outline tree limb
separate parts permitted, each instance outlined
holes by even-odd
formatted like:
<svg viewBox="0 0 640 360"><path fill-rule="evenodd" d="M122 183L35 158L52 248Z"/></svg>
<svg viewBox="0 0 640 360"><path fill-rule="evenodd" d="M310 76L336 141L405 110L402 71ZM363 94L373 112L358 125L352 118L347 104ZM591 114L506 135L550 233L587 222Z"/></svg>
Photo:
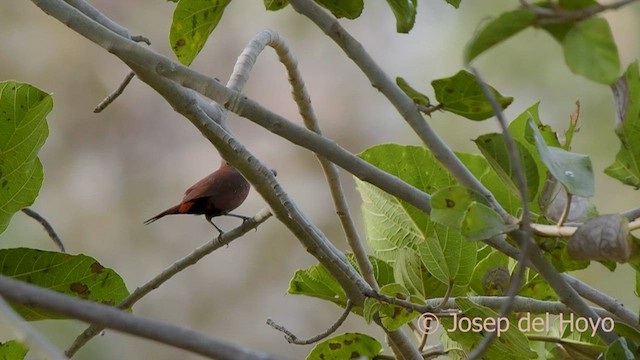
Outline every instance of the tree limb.
<svg viewBox="0 0 640 360"><path fill-rule="evenodd" d="M124 311L105 305L77 298L29 284L0 275L0 295L13 302L42 309L133 335L153 340L215 359L222 359L235 360L239 359L254 360L276 359L269 355L249 350L215 338L209 337L195 331L156 320L135 316Z"/></svg>

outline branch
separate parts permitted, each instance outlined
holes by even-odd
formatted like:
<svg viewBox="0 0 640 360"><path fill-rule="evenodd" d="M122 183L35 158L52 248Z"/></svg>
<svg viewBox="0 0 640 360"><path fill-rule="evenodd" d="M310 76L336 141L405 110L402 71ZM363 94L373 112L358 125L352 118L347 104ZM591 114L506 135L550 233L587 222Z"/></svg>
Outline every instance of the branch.
<svg viewBox="0 0 640 360"><path fill-rule="evenodd" d="M310 0L290 0L292 7L298 12L307 17L313 22L343 50L369 79L373 87L379 90L388 99L423 142L431 151L434 155L451 173L462 185L471 189L482 195L496 212L508 223L515 223L516 219L507 213L497 201L493 195L464 165L455 155L448 145L439 137L421 115L411 98L402 91L386 74L367 52L361 44L344 29L336 19Z"/></svg>
<svg viewBox="0 0 640 360"><path fill-rule="evenodd" d="M518 259L518 267L516 273L512 278L507 293L507 301L503 302L500 311L500 316L505 317L509 314L513 300L520 289L526 268L525 262L528 257L529 248L536 245L532 238L531 222L529 210L529 202L528 187L519 152L508 128L508 123L496 98L480 74L475 67L468 66L478 81L484 94L491 106L501 128L502 132L507 148L510 162L514 172L518 186L519 193L522 204L522 216L519 228L526 240L521 243L520 255ZM468 357L473 360L481 358L497 335L497 332L488 332L478 346L477 345Z"/></svg>
<svg viewBox="0 0 640 360"><path fill-rule="evenodd" d="M107 107L118 97L121 95L126 87L135 76L134 72L130 71L125 77L121 83L116 90L115 90L99 103L94 109L93 113L99 113L103 111Z"/></svg>
<svg viewBox="0 0 640 360"><path fill-rule="evenodd" d="M515 296L511 302L511 310L518 312L525 312L539 314L547 313L556 315L559 314L569 314L573 311L564 304L558 301L546 301L520 296ZM508 296L471 296L473 297L464 297L476 304L496 310L500 309L504 303L510 300ZM460 309L455 302L456 298L449 298L444 303L443 310ZM601 317L617 317L604 309L595 307L590 308ZM426 306L434 306L442 302L444 298L433 298L425 301Z"/></svg>
<svg viewBox="0 0 640 360"><path fill-rule="evenodd" d="M209 337L195 331L156 320L135 316L124 311L105 305L69 296L0 275L0 294L10 301L28 306L35 307L126 333L177 347L195 353L212 358L234 360L238 359L257 360L276 359L269 355L249 350L215 338Z"/></svg>
<svg viewBox="0 0 640 360"><path fill-rule="evenodd" d="M137 76L152 87L172 105L174 109L191 121L216 148L222 156L236 167L263 197L271 207L275 216L299 239L308 252L314 256L324 265L343 287L348 297L357 305L363 300L361 290L370 288L352 267L344 255L335 248L321 231L307 219L282 189L274 177L272 172L250 153L229 133L224 130L219 123L211 118L220 119L220 110L211 106L198 97L193 91L184 88L152 71L163 67L176 68L189 73L197 74L189 69L114 33L108 29L89 20L74 8L59 0L31 0L44 11L120 58L135 71ZM417 199L413 199L412 203L428 204L428 196L397 178L386 175L403 190L410 190L405 195L410 198L409 194L420 194ZM230 95L240 95L223 86L216 81L205 77L214 86L210 89L219 90L217 102L225 104L230 100ZM338 147L333 146L332 150L337 148L350 160L359 161L380 174L385 173ZM253 102L261 112L259 118L265 117L264 109ZM331 142L307 130L303 129L317 138L323 139L326 144Z"/></svg>
<svg viewBox="0 0 640 360"><path fill-rule="evenodd" d="M40 214L29 208L23 208L22 211L24 213L28 216L39 222L43 227L56 246L60 249L60 251L64 253L65 249L64 245L62 241L50 223L43 217Z"/></svg>
<svg viewBox="0 0 640 360"><path fill-rule="evenodd" d="M15 312L7 302L0 296L0 318L3 324L8 324L10 330L12 330L18 340L26 345L37 354L44 359L57 360L65 360L67 359L62 352L44 337L32 326Z"/></svg>
<svg viewBox="0 0 640 360"><path fill-rule="evenodd" d="M272 47L276 52L280 61L286 69L292 89L292 94L307 128L321 136L322 134L301 74L298 70L297 61L282 38L274 30L266 30L261 32L247 45L237 61L227 87L233 90L240 91L248 79L249 74L261 52L268 46ZM337 167L321 156L317 155L328 182L336 209L348 242L353 251L361 273L365 280L375 289L379 289L373 273L373 268L367 257L366 251L360 238L354 223L339 180L339 176Z"/></svg>
<svg viewBox="0 0 640 360"><path fill-rule="evenodd" d="M301 345L306 345L315 343L327 337L336 331L344 322L348 316L353 306L352 302L348 301L344 310L342 314L336 322L328 329L322 333L308 339L304 340L299 339L297 336L283 326L276 324L272 319L268 318L266 323L273 328L277 330L286 334L285 339L290 343Z"/></svg>
<svg viewBox="0 0 640 360"><path fill-rule="evenodd" d="M195 264L207 255L239 238L251 230L255 229L272 215L268 209L263 209L252 218L236 228L230 231L226 232L201 246L197 248L190 254L177 261L143 285L139 287L115 307L122 309L126 309L130 308L138 301L152 291L156 289L175 275L190 266ZM104 327L97 325L91 325L80 334L65 352L68 357L72 357L76 352L90 340L102 331Z"/></svg>

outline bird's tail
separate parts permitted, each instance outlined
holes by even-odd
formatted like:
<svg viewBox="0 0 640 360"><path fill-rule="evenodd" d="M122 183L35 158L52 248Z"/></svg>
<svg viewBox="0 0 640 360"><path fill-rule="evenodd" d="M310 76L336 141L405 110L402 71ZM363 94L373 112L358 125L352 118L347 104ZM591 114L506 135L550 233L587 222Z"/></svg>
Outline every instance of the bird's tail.
<svg viewBox="0 0 640 360"><path fill-rule="evenodd" d="M176 206L170 208L151 218L143 222L146 226L147 225L167 215L175 214L179 214L180 212L179 211L180 205L176 205Z"/></svg>

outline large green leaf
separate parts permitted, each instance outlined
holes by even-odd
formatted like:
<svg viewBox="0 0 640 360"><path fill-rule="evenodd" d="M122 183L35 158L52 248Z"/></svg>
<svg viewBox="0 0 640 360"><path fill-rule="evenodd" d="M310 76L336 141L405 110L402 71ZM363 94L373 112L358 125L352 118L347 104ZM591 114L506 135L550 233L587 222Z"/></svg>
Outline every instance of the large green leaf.
<svg viewBox="0 0 640 360"><path fill-rule="evenodd" d="M318 4L332 12L333 15L338 18L356 19L360 16L364 7L363 0L315 0Z"/></svg>
<svg viewBox="0 0 640 360"><path fill-rule="evenodd" d="M400 33L407 33L413 28L415 21L416 12L417 4L417 0L387 0L387 2L391 8L396 18L396 31Z"/></svg>
<svg viewBox="0 0 640 360"><path fill-rule="evenodd" d="M476 154L456 153L456 155L476 178L491 192L499 203L504 207L506 211L515 216L517 216L521 208L521 202L518 195L513 193L491 166L483 156ZM481 201L479 198L474 200Z"/></svg>
<svg viewBox="0 0 640 360"><path fill-rule="evenodd" d="M616 129L616 133L620 139L621 143L621 147L616 156L614 163L604 170L606 174L617 179L623 183L640 189L640 78L637 61L630 65L624 75L614 84L613 89L619 121Z"/></svg>
<svg viewBox="0 0 640 360"><path fill-rule="evenodd" d="M42 166L37 156L48 135L48 128L45 116L52 110L53 100L48 94L30 85L13 81L0 82L0 234L6 229L14 213L32 204L37 196L43 181L43 175Z"/></svg>
<svg viewBox="0 0 640 360"><path fill-rule="evenodd" d="M585 197L591 197L594 193L594 177L591 162L588 156L579 154L571 153L561 148L548 146L537 127L533 119L528 120L529 131L534 140L541 159L547 167L549 171L560 183L564 185L569 193Z"/></svg>
<svg viewBox="0 0 640 360"><path fill-rule="evenodd" d="M210 35L217 26L223 15L225 8L232 0L180 0L177 5L174 11L169 37L171 47L176 56L181 63L189 66L203 48Z"/></svg>
<svg viewBox="0 0 640 360"><path fill-rule="evenodd" d="M474 141L482 153L496 172L509 187L514 194L520 194L517 178L508 148L505 140L502 134L493 133L483 135L474 140ZM540 181L536 161L529 149L518 140L514 139L515 146L518 152L521 165L527 184L529 198L532 199L538 194Z"/></svg>
<svg viewBox="0 0 640 360"><path fill-rule="evenodd" d="M296 271L293 277L290 281L288 293L293 294L310 296L330 301L335 303L342 307L346 306L347 298L341 286L322 264L318 264L305 269ZM390 265L379 259L369 255L369 261L371 262L376 280L379 285L383 286L394 282L393 270ZM348 261L356 268L354 254L346 254Z"/></svg>
<svg viewBox="0 0 640 360"><path fill-rule="evenodd" d="M507 12L488 22L479 30L477 34L466 47L464 57L465 63L469 63L476 57L488 49L504 41L514 35L525 29L533 24L536 18L536 14L529 9L524 8Z"/></svg>
<svg viewBox="0 0 640 360"><path fill-rule="evenodd" d="M505 355L508 354L508 359L532 359L537 358L537 354L530 349L529 342L524 334L520 331L516 325L515 320L512 318L508 320L503 318L501 325L509 324L507 331L502 331L496 341L493 341L482 357L484 359L506 359ZM445 332L446 336L458 343L468 352L480 342L485 335L486 330L482 329L479 331L461 331L459 324L457 324L457 331L453 329L453 321L460 321L463 317L459 315L452 318L442 318L442 325L447 329ZM499 314L489 308L476 304L465 298L457 298L456 303L464 315L466 320L471 321L475 318L481 322L489 318L499 319Z"/></svg>
<svg viewBox="0 0 640 360"><path fill-rule="evenodd" d="M25 358L27 353L29 349L24 345L18 341L12 340L13 341L8 341L4 343L0 343L0 359L7 360L21 360Z"/></svg>
<svg viewBox="0 0 640 360"><path fill-rule="evenodd" d="M494 115L493 109L483 92L480 84L477 80L474 75L463 70L451 77L435 80L431 83L434 90L436 99L442 105L443 109L459 115L471 120L486 120ZM513 101L513 97L504 97L495 89L489 86L490 91L492 92L500 105L504 109L508 107Z"/></svg>
<svg viewBox="0 0 640 360"><path fill-rule="evenodd" d="M458 185L454 185L439 190L432 195L431 200L432 207L431 220L439 224L456 229L460 229L464 217L469 206L474 201L480 201L484 200L481 196L468 189Z"/></svg>
<svg viewBox="0 0 640 360"><path fill-rule="evenodd" d="M428 220L428 216L424 212L368 183L356 179L357 188L361 195L363 201L362 210L367 240L375 255L386 261L395 262L396 253L399 248L414 246L424 241ZM358 155L368 162L381 169L428 193L431 193L454 183L454 179L450 175L426 148L415 146L404 146L396 144L386 144L373 147Z"/></svg>
<svg viewBox="0 0 640 360"><path fill-rule="evenodd" d="M418 246L418 250L421 259L428 271L442 283L461 286L466 286L469 282L476 262L477 246L475 242L467 241L464 239L458 230L446 227L435 223L431 223L427 232L429 234L427 240Z"/></svg>
<svg viewBox="0 0 640 360"><path fill-rule="evenodd" d="M497 214L494 210L488 206L478 202L474 201L469 206L463 219L461 229L461 234L469 240L485 240L500 234L506 233L517 228L517 224L505 224L501 216Z"/></svg>
<svg viewBox="0 0 640 360"><path fill-rule="evenodd" d="M365 334L357 333L345 333L320 342L315 346L306 358L308 360L331 360L354 359L373 359L382 352L382 345L375 339Z"/></svg>
<svg viewBox="0 0 640 360"><path fill-rule="evenodd" d="M399 250L394 265L394 279L399 283L409 290L411 294L416 294L424 298L431 298L443 296L448 292L449 285L440 281L434 276L428 272L421 259L420 255L417 251L410 248L404 248ZM463 295L466 291L466 287L455 286L455 283L452 296L456 296Z"/></svg>
<svg viewBox="0 0 640 360"><path fill-rule="evenodd" d="M24 248L14 248L10 249L0 249L0 274L45 288L73 296L105 304L115 305L121 302L129 293L122 279L114 270L103 267L97 260L85 255L75 255ZM36 320L65 318L62 316L22 305L15 305L16 311L27 320Z"/></svg>
<svg viewBox="0 0 640 360"><path fill-rule="evenodd" d="M577 23L572 27L564 37L563 46L565 60L568 66L573 73L583 76L593 81L605 84L612 84L618 78L620 71L620 62L617 47L607 20L603 18L594 17Z"/></svg>

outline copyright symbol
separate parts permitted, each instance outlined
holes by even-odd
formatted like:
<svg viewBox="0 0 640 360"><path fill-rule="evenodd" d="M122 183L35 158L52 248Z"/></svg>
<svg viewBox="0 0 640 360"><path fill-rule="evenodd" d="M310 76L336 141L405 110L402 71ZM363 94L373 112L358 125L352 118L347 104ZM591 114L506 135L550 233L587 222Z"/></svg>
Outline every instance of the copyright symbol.
<svg viewBox="0 0 640 360"><path fill-rule="evenodd" d="M437 331L440 326L440 322L437 316L431 313L424 313L418 318L417 323L418 328L422 333L427 335L432 334Z"/></svg>

